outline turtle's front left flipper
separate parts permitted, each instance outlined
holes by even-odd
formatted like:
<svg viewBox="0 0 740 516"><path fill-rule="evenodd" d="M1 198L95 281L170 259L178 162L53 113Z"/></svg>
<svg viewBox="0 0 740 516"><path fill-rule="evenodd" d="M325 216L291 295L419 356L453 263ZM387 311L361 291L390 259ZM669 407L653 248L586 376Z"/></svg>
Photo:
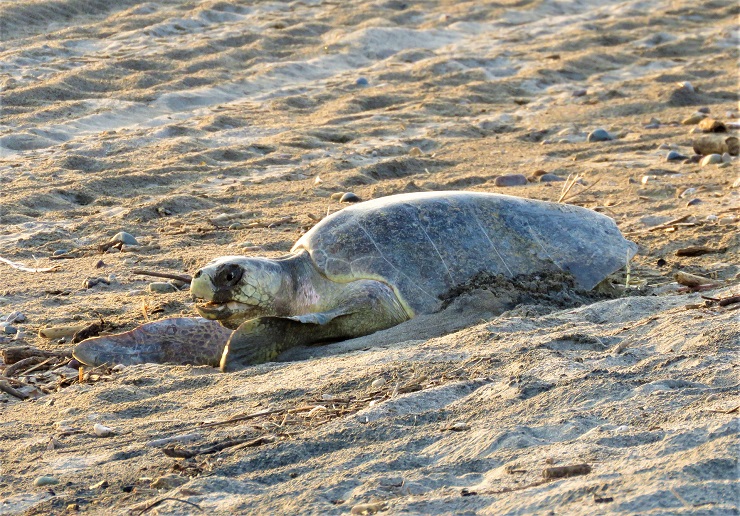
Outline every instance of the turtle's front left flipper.
<svg viewBox="0 0 740 516"><path fill-rule="evenodd" d="M247 366L273 360L281 353L289 348L321 342L363 336L398 324L409 318L391 288L381 282L370 280L348 283L343 293L334 300L336 307L326 311L285 317L260 317L246 321L235 330L225 348L221 361L221 370L225 372L237 370Z"/></svg>
<svg viewBox="0 0 740 516"><path fill-rule="evenodd" d="M145 324L125 333L90 338L78 344L73 351L73 356L83 364L90 366L123 364L128 365L147 363L170 363L180 365L207 365L218 366L223 350L231 331L218 323L201 318L169 318Z"/></svg>

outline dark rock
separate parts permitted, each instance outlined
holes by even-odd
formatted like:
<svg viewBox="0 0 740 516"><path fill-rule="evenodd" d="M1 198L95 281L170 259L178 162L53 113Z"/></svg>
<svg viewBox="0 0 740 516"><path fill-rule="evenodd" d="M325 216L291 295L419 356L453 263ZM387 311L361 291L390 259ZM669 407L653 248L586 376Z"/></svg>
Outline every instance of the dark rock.
<svg viewBox="0 0 740 516"><path fill-rule="evenodd" d="M589 142L597 142L613 140L613 137L605 130L600 128L593 131L588 135L587 140Z"/></svg>
<svg viewBox="0 0 740 516"><path fill-rule="evenodd" d="M527 179L524 175L520 174L510 174L501 176L495 178L494 183L495 186L503 187L518 186L526 185L528 183Z"/></svg>
<svg viewBox="0 0 740 516"><path fill-rule="evenodd" d="M345 192L341 197L339 201L341 203L354 203L361 202L361 199L355 194L351 192Z"/></svg>

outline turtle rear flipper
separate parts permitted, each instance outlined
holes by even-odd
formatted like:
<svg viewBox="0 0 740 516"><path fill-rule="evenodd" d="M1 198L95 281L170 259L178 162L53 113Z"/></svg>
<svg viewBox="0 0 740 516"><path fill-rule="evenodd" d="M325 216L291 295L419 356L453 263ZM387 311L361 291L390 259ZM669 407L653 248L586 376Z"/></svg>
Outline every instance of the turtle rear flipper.
<svg viewBox="0 0 740 516"><path fill-rule="evenodd" d="M87 366L98 366L103 364L114 365L118 364L131 365L146 363L168 363L180 365L190 364L218 366L222 352L231 332L217 322L199 318L171 318L148 323L124 333L91 338L81 342L73 349L73 357Z"/></svg>

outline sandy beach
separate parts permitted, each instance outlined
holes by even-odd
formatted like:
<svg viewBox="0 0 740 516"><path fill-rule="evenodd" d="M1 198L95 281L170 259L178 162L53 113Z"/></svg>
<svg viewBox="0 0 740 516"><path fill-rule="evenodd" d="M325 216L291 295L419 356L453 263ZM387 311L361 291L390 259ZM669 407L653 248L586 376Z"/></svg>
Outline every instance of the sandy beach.
<svg viewBox="0 0 740 516"><path fill-rule="evenodd" d="M740 268L738 2L673 0L456 2L165 0L20 0L0 4L0 515L46 514L737 514L740 510L739 424ZM103 321L107 332L128 331L148 321L196 314L187 285L138 274L138 270L189 275L218 255L281 256L320 219L347 206L339 198L349 191L364 201L398 193L445 190L492 192L582 206L610 216L639 250L628 267L610 276L608 285L587 294L559 284L541 293L521 292L512 286L466 291L444 310L359 339L289 350L273 362L225 374L211 367L150 364L79 371L67 365L72 333L59 330ZM25 364L7 358L21 345L38 350ZM137 239L135 245L104 246L122 230Z"/></svg>

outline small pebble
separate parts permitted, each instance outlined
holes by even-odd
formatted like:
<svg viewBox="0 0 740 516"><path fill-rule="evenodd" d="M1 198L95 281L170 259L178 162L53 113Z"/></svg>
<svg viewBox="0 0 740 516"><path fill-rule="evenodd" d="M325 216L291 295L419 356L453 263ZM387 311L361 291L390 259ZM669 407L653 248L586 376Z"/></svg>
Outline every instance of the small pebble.
<svg viewBox="0 0 740 516"><path fill-rule="evenodd" d="M169 282L153 282L148 285L149 292L156 293L167 293L176 292L177 288Z"/></svg>
<svg viewBox="0 0 740 516"><path fill-rule="evenodd" d="M106 252L106 254L116 254L121 252L122 251L118 248L116 247L110 247Z"/></svg>
<svg viewBox="0 0 740 516"><path fill-rule="evenodd" d="M736 217L732 216L727 216L719 219L718 222L721 225L728 225L736 223L738 219Z"/></svg>
<svg viewBox="0 0 740 516"><path fill-rule="evenodd" d="M697 192L698 190L697 188L691 187L692 188L688 188L681 193L679 197L681 198L685 198L691 196Z"/></svg>
<svg viewBox="0 0 740 516"><path fill-rule="evenodd" d="M667 150L671 149L671 145L670 145L666 143L662 143L658 148L658 149L663 150Z"/></svg>
<svg viewBox="0 0 740 516"><path fill-rule="evenodd" d="M364 77L359 77L355 82L356 85L361 86L367 86L369 83L368 79Z"/></svg>
<svg viewBox="0 0 740 516"><path fill-rule="evenodd" d="M702 166L706 166L711 164L715 164L722 163L722 156L719 154L711 154L706 156L701 160L700 165Z"/></svg>
<svg viewBox="0 0 740 516"><path fill-rule="evenodd" d="M345 192L341 197L339 201L341 203L354 203L361 202L361 199L355 194L351 192Z"/></svg>
<svg viewBox="0 0 740 516"><path fill-rule="evenodd" d="M588 93L586 89L581 89L574 91L572 94L573 97L581 97L587 95L587 93Z"/></svg>
<svg viewBox="0 0 740 516"><path fill-rule="evenodd" d="M740 188L740 175L734 182L731 187L734 188Z"/></svg>
<svg viewBox="0 0 740 516"><path fill-rule="evenodd" d="M230 224L228 227L229 230L238 230L243 229L247 226L244 223L240 222L237 222Z"/></svg>
<svg viewBox="0 0 740 516"><path fill-rule="evenodd" d="M671 150L673 151L668 152L666 156L666 161L673 161L684 160L688 159L688 156L682 154L676 151Z"/></svg>
<svg viewBox="0 0 740 516"><path fill-rule="evenodd" d="M700 108L696 111L698 112L706 114L709 114L710 112L710 108L706 106Z"/></svg>
<svg viewBox="0 0 740 516"><path fill-rule="evenodd" d="M98 437L109 437L115 435L115 432L110 428L101 424L96 423L93 428L94 434Z"/></svg>
<svg viewBox="0 0 740 516"><path fill-rule="evenodd" d="M703 202L701 199L695 198L687 202L687 207L694 206L702 203Z"/></svg>
<svg viewBox="0 0 740 516"><path fill-rule="evenodd" d="M339 200L344 194L344 192L334 192L336 193L332 193L330 197L333 200Z"/></svg>
<svg viewBox="0 0 740 516"><path fill-rule="evenodd" d="M126 232L122 231L115 235L112 239L114 241L118 241L126 245L140 245L136 238L132 235Z"/></svg>
<svg viewBox="0 0 740 516"><path fill-rule="evenodd" d="M12 324L13 323L22 323L26 321L27 319L24 313L17 311L13 311L15 312L11 312L5 319L5 322Z"/></svg>
<svg viewBox="0 0 740 516"><path fill-rule="evenodd" d="M679 88L684 90L690 93L694 93L695 89L691 83L687 81L683 82L678 82L677 85Z"/></svg>
<svg viewBox="0 0 740 516"><path fill-rule="evenodd" d="M131 297L138 296L146 295L147 292L145 290L141 289L135 289L128 292L127 295Z"/></svg>
<svg viewBox="0 0 740 516"><path fill-rule="evenodd" d="M605 130L600 128L593 131L588 135L587 140L589 142L597 142L613 140L613 137Z"/></svg>
<svg viewBox="0 0 740 516"><path fill-rule="evenodd" d="M419 147L412 147L409 151L409 155L413 157L418 157L423 155L423 153Z"/></svg>
<svg viewBox="0 0 740 516"><path fill-rule="evenodd" d="M12 335L16 334L18 330L13 326L10 325L10 323L4 322L5 323L0 323L0 333L2 333L8 335Z"/></svg>
<svg viewBox="0 0 740 516"><path fill-rule="evenodd" d="M34 481L34 486L39 487L51 485L55 485L59 483L58 479L52 476L44 475L46 476L41 476L37 477Z"/></svg>
<svg viewBox="0 0 740 516"><path fill-rule="evenodd" d="M374 388L378 388L383 386L388 382L383 378L382 377L375 379L370 385Z"/></svg>
<svg viewBox="0 0 740 516"><path fill-rule="evenodd" d="M58 249L53 252L53 256L58 256L62 255L67 254L68 251L64 249Z"/></svg>
<svg viewBox="0 0 740 516"><path fill-rule="evenodd" d="M705 117L705 113L696 112L691 115L680 122L684 125L695 125L702 121Z"/></svg>
<svg viewBox="0 0 740 516"><path fill-rule="evenodd" d="M495 178L494 183L495 186L503 187L518 186L526 185L528 181L524 175L520 174L511 174L500 176Z"/></svg>
<svg viewBox="0 0 740 516"><path fill-rule="evenodd" d="M718 220L718 216L713 214L711 214L706 216L706 220L709 222L714 222Z"/></svg>
<svg viewBox="0 0 740 516"><path fill-rule="evenodd" d="M105 266L106 265L103 260L98 260L98 261L95 265L96 268L101 268Z"/></svg>
<svg viewBox="0 0 740 516"><path fill-rule="evenodd" d="M107 278L99 277L95 278L89 278L84 281L83 286L84 288L89 289L94 287L99 284L109 285L110 283Z"/></svg>
<svg viewBox="0 0 740 516"><path fill-rule="evenodd" d="M727 127L723 123L711 118L705 118L699 122L698 126L703 132L708 133L712 133L727 132Z"/></svg>
<svg viewBox="0 0 740 516"><path fill-rule="evenodd" d="M539 182L554 182L565 181L565 179L555 174L554 174L547 173L540 176L539 177Z"/></svg>

